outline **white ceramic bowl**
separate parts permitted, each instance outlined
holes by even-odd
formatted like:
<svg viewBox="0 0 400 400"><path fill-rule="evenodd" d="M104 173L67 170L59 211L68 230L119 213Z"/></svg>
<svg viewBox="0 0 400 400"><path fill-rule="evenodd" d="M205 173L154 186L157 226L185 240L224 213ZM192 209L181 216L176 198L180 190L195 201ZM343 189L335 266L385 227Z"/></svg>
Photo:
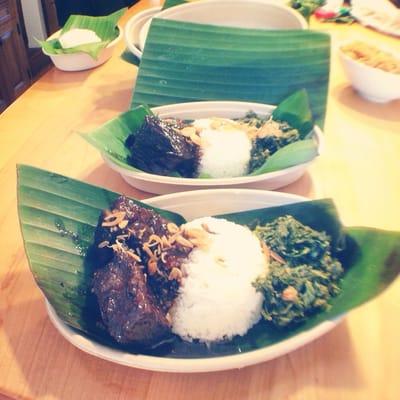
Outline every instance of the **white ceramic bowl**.
<svg viewBox="0 0 400 400"><path fill-rule="evenodd" d="M127 183L139 189L150 193L163 194L191 190L211 188L245 188L274 190L294 182L304 174L310 162L276 171L253 176L248 176L229 178L217 178L209 179L189 178L171 177L136 171L121 167L110 160L104 153L103 158L112 169L118 172ZM151 109L161 118L174 117L184 119L191 119L212 117L237 118L243 117L246 112L251 110L262 116L267 116L271 114L275 106L257 103L233 101L207 101L176 104L157 107ZM314 126L314 134L318 143L318 152L321 153L323 148L323 135L319 127Z"/></svg>
<svg viewBox="0 0 400 400"><path fill-rule="evenodd" d="M343 52L339 46L339 56L343 66L346 75L354 88L361 96L370 101L380 103L385 103L396 99L400 99L400 74L390 73L377 68L371 67L359 61L354 60Z"/></svg>
<svg viewBox="0 0 400 400"><path fill-rule="evenodd" d="M89 54L81 52L69 54L51 54L47 53L44 49L42 49L43 53L50 57L54 65L59 69L65 71L80 71L89 69L94 68L104 63L111 57L113 52L116 45L121 39L123 36L123 29L118 25L119 33L118 37L108 44L100 53L97 59L92 58ZM57 31L47 39L53 39L58 37L61 31Z"/></svg>
<svg viewBox="0 0 400 400"><path fill-rule="evenodd" d="M100 344L71 329L59 319L51 306L47 302L47 309L51 321L61 334L71 343L83 351L100 358L126 366L155 371L188 373L218 371L245 367L270 360L292 351L316 339L331 330L340 322L340 318L324 322L309 330L275 344L256 350L235 355L206 358L179 358L157 357L127 353ZM156 197L144 201L153 206L180 213L188 220L198 217L280 205L294 203L307 200L303 197L285 193L251 190L208 190L182 193Z"/></svg>
<svg viewBox="0 0 400 400"><path fill-rule="evenodd" d="M141 57L145 42L151 22L152 17L188 22L224 26L237 27L255 29L308 29L308 24L301 14L289 7L281 4L281 1L273 0L203 0L184 4L169 8L159 12L154 9L149 10L148 14L141 13L131 19L127 24L125 38L127 46L137 57Z"/></svg>

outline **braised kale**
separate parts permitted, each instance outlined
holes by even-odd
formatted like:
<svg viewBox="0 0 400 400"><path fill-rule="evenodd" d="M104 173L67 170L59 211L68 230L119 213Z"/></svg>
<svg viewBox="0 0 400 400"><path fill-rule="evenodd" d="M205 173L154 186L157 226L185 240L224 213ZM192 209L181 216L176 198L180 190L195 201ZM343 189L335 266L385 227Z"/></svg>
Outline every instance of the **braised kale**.
<svg viewBox="0 0 400 400"><path fill-rule="evenodd" d="M254 141L253 146L251 152L251 156L249 164L249 171L250 173L259 168L264 164L268 157L273 154L281 148L300 139L298 131L289 127L287 123L280 123L280 127L283 132L279 135L268 135L263 138L258 138ZM291 129L286 129L288 127Z"/></svg>
<svg viewBox="0 0 400 400"><path fill-rule="evenodd" d="M249 173L251 173L262 166L266 162L267 158L283 147L289 144L300 140L300 135L297 129L294 129L291 125L284 121L273 120L270 116L266 117L261 117L251 110L242 118L237 120L247 125L258 129L262 132L260 137L253 140L250 160L249 165Z"/></svg>
<svg viewBox="0 0 400 400"><path fill-rule="evenodd" d="M283 216L263 226L257 226L255 230L256 235L265 243L270 250L272 255L268 275L257 280L254 286L265 295L262 314L266 320L279 327L290 326L301 322L314 313L328 308L330 298L337 295L340 291L338 284L343 272L342 264L331 255L330 238L323 232L318 232L309 227L302 224L291 216Z"/></svg>

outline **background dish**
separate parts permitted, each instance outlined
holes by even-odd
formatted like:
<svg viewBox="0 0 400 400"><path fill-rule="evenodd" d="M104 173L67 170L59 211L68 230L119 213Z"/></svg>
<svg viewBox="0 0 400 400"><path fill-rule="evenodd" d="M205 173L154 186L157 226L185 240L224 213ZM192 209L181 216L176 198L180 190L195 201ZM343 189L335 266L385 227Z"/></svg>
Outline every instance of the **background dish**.
<svg viewBox="0 0 400 400"><path fill-rule="evenodd" d="M189 178L184 178L165 176L136 171L124 168L110 160L104 153L103 158L110 167L119 173L127 183L144 191L160 194L170 193L198 189L225 187L258 188L273 190L286 185L298 179L305 173L306 169L310 162L305 163L277 171L251 176L247 176L232 178L209 179ZM198 118L204 118L214 116L229 118L233 118L242 117L247 111L251 110L260 115L269 115L276 106L256 103L244 102L223 101L219 102L209 101L211 102L198 102L177 104L158 107L151 109L162 118L173 116L179 118L187 119ZM314 132L318 145L318 152L321 153L323 149L323 135L319 127L314 126Z"/></svg>
<svg viewBox="0 0 400 400"><path fill-rule="evenodd" d="M352 0L351 14L355 18L362 24L385 34L396 36L400 36L400 10L388 0L382 0L378 1L374 0Z"/></svg>
<svg viewBox="0 0 400 400"><path fill-rule="evenodd" d="M233 27L259 29L307 29L308 25L302 15L292 9L273 0L248 0L244 1L236 0L205 0L203 1L184 4L169 8L159 12L154 8L148 10L137 15L128 21L126 28L127 32L125 36L126 44L133 54L140 58L142 54L152 17L188 22Z"/></svg>
<svg viewBox="0 0 400 400"><path fill-rule="evenodd" d="M183 372L188 373L217 371L244 367L273 359L296 349L314 340L329 331L340 322L340 318L322 323L307 331L273 345L257 350L235 355L219 357L190 359L146 356L148 355L136 355L102 345L84 336L78 332L70 328L59 319L51 306L47 303L47 310L52 323L67 340L81 350L105 360L132 367L156 371L171 372ZM263 207L268 207L299 202L307 199L296 195L264 191L225 189L211 191L207 190L168 195L151 198L146 203L175 212L179 212L189 220L200 216L240 211Z"/></svg>
<svg viewBox="0 0 400 400"><path fill-rule="evenodd" d="M339 56L347 77L352 85L361 96L370 101L380 103L385 103L400 98L400 74L387 72L381 69L369 66L359 61L353 59L342 51L339 46ZM381 49L389 52L391 51L384 48ZM342 46L348 44L347 42L340 45ZM382 46L376 45L377 49Z"/></svg>
<svg viewBox="0 0 400 400"><path fill-rule="evenodd" d="M83 52L67 54L49 54L43 49L43 53L49 56L55 66L59 69L65 71L80 71L89 69L94 68L104 63L111 57L113 52L116 45L121 39L123 35L123 30L121 26L118 26L119 32L118 37L111 42L103 49L101 51L97 59L95 59L88 54ZM61 32L61 29L49 37L48 39L54 39L58 37Z"/></svg>

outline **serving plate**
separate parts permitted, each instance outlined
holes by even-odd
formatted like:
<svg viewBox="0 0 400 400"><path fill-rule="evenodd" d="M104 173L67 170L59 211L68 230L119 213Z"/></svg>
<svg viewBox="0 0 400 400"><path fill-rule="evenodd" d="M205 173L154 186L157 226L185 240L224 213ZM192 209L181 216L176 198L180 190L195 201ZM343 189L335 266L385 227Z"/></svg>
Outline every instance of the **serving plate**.
<svg viewBox="0 0 400 400"><path fill-rule="evenodd" d="M128 184L139 189L150 193L163 194L209 188L226 188L230 187L273 190L289 184L300 178L305 172L311 161L280 170L252 176L246 176L230 178L215 178L211 179L187 178L164 176L128 169L119 165L103 154L104 160L113 170L117 171ZM227 118L235 118L242 117L246 112L251 110L262 116L271 114L275 106L257 103L230 101L208 101L206 102L193 102L156 107L151 110L161 118L172 117L186 119L205 118L215 116ZM318 153L323 152L323 134L318 126L314 126L313 132L318 143Z"/></svg>
<svg viewBox="0 0 400 400"><path fill-rule="evenodd" d="M255 350L233 355L213 357L191 358L183 358L161 357L127 353L117 349L111 348L90 339L69 327L58 317L50 304L46 302L47 310L51 321L64 338L81 350L99 358L119 364L131 367L155 371L188 373L217 371L244 367L270 360L292 351L312 341L328 332L338 324L341 318L326 321L310 329L278 343ZM263 207L270 207L279 205L290 204L307 200L303 197L285 193L240 189L220 189L218 190L206 190L174 194L155 197L145 201L147 204L182 214L187 220L207 215L220 214L241 211Z"/></svg>
<svg viewBox="0 0 400 400"><path fill-rule="evenodd" d="M202 0L179 5L162 10L156 7L142 12L131 18L126 25L126 29L125 40L128 47L133 54L139 58L141 58L145 43L152 19L154 17L179 21L232 27L256 29L307 29L308 26L306 21L300 13L285 5L279 0Z"/></svg>

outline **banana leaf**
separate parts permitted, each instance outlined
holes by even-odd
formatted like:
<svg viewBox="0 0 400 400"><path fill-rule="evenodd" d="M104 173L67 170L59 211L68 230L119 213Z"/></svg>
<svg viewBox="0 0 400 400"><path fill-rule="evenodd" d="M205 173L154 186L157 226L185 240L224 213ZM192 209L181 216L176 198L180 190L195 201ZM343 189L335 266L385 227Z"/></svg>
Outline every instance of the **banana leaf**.
<svg viewBox="0 0 400 400"><path fill-rule="evenodd" d="M140 106L123 113L109 121L102 126L89 133L84 134L80 134L82 138L92 145L108 157L113 162L125 168L136 171L140 171L138 169L128 164L127 160L130 154L129 150L125 145L126 140L130 134L136 132L144 122L145 116L151 114L151 110L145 106Z"/></svg>
<svg viewBox="0 0 400 400"><path fill-rule="evenodd" d="M118 347L99 326L99 311L90 291L91 275L94 261L86 249L93 239L94 230L101 209L108 207L119 194L53 173L21 164L18 168L18 208L25 249L34 278L48 300L63 321L86 336L109 346ZM335 254L341 261L346 271L341 283L342 293L331 300L331 308L315 315L294 329L277 329L261 321L245 335L226 343L213 344L209 346L195 342L190 343L177 339L151 353L158 356L187 358L208 357L240 353L265 347L305 331L325 321L339 316L375 297L396 279L400 271L400 233L359 227L345 228L341 224L332 200L318 200L231 214L222 217L252 228L255 224L268 222L282 215L289 214L315 229L327 232L331 237ZM158 210L166 217L179 224L184 221L183 217L173 213Z"/></svg>
<svg viewBox="0 0 400 400"><path fill-rule="evenodd" d="M101 40L101 42L96 43L84 44L67 49L63 49L58 39L57 38L44 41L38 41L39 43L46 52L50 54L70 54L79 52L83 52L88 54L96 60L101 50L105 47L119 35L119 31L117 24L119 20L128 8L123 8L107 16L103 16L97 17L81 15L71 15L66 22L60 33L60 36L72 29L88 29L94 31Z"/></svg>
<svg viewBox="0 0 400 400"><path fill-rule="evenodd" d="M140 62L140 59L136 56L127 48L126 47L122 54L121 52L120 58L126 62L133 65L138 66L139 66Z"/></svg>
<svg viewBox="0 0 400 400"><path fill-rule="evenodd" d="M117 117L109 121L102 126L88 133L80 133L81 137L101 152L114 163L123 168L135 171L141 171L138 169L128 164L128 159L130 153L128 149L124 144L129 135L135 133L139 127L143 124L145 116L151 113L151 110L146 106L141 105L121 114ZM263 165L251 173L251 175L257 175L269 172L280 170L311 161L318 155L318 146L315 140L313 138L296 141L280 149L267 159ZM311 111L309 106L307 92L303 89L290 96L277 106L272 115L273 119L290 122L291 126L298 129L304 139L313 127L313 121ZM198 178L210 178L205 176L201 176ZM250 110L243 110L244 113Z"/></svg>
<svg viewBox="0 0 400 400"><path fill-rule="evenodd" d="M323 126L326 108L330 58L330 38L328 34L303 30L267 30L236 28L198 24L154 18L151 24L143 53L131 103L132 108L142 103L152 106L192 101L217 100L238 100L272 104L278 104L296 90L306 89L309 95L312 110L317 124Z"/></svg>
<svg viewBox="0 0 400 400"><path fill-rule="evenodd" d="M299 131L302 138L306 137L313 127L313 119L309 103L307 91L303 89L296 92L281 102L277 108L273 112L271 117L275 120L284 121L288 122L291 126Z"/></svg>
<svg viewBox="0 0 400 400"><path fill-rule="evenodd" d="M165 0L164 4L163 5L163 10L177 5L185 4L191 1L183 0Z"/></svg>

